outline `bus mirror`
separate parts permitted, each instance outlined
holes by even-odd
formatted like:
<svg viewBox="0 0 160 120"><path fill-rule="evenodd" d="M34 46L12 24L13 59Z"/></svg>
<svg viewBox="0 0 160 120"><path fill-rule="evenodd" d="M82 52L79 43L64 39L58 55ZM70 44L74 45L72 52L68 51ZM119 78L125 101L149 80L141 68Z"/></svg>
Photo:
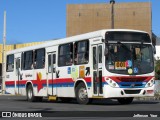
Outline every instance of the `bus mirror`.
<svg viewBox="0 0 160 120"><path fill-rule="evenodd" d="M153 46L153 51L155 55L156 53L156 48L157 47Z"/></svg>
<svg viewBox="0 0 160 120"><path fill-rule="evenodd" d="M107 56L108 56L108 48L105 48L105 50L104 55Z"/></svg>
<svg viewBox="0 0 160 120"><path fill-rule="evenodd" d="M154 49L154 54L156 54L156 49Z"/></svg>

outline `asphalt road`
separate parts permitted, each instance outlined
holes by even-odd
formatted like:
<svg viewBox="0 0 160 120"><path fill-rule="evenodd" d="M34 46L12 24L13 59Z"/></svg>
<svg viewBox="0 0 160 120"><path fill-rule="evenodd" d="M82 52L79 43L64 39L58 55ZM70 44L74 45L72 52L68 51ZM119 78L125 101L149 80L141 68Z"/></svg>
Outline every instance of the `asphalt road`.
<svg viewBox="0 0 160 120"><path fill-rule="evenodd" d="M44 112L43 116L44 115L48 115L53 117L53 113L52 115L53 112L56 117L56 119L60 119L61 116L63 118L61 119L66 119L65 114L66 114L67 118L70 119L72 119L67 116L76 117L77 114L79 118L81 116L88 119L94 119L96 116L99 117L102 115L101 119L105 119L105 118L107 115L107 113L112 120L113 118L111 117L117 116L114 114L123 114L121 115L127 114L125 118L126 119L128 119L127 116L129 117L133 117L128 115L132 115L134 111L137 114L142 112L142 114L147 113L145 114L156 113L151 111L160 111L160 101L151 101L147 100L143 101L134 100L132 104L126 105L121 105L115 100L108 100L110 99L104 100L94 100L92 104L86 105L81 105L79 104L74 100L69 103L55 102L47 101L47 99L44 99L43 102L30 102L26 101L26 98L21 96L0 96L0 110L1 112L5 111L20 112L40 112L38 113ZM124 118L116 117L114 118L118 119L122 119L124 120ZM110 112L112 111L118 111L116 112ZM51 119L49 116L47 119ZM91 116L93 115L94 117L92 118ZM89 117L86 116L89 115Z"/></svg>

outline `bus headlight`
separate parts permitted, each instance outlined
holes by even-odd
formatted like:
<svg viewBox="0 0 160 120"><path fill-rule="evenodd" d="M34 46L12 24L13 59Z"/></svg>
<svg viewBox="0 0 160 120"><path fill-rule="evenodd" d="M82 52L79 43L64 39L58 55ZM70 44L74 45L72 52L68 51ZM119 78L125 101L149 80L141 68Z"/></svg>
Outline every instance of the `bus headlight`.
<svg viewBox="0 0 160 120"><path fill-rule="evenodd" d="M119 86L116 82L109 78L107 78L106 81L111 87L119 87Z"/></svg>
<svg viewBox="0 0 160 120"><path fill-rule="evenodd" d="M152 87L153 86L155 82L154 78L152 78L146 85L145 87Z"/></svg>

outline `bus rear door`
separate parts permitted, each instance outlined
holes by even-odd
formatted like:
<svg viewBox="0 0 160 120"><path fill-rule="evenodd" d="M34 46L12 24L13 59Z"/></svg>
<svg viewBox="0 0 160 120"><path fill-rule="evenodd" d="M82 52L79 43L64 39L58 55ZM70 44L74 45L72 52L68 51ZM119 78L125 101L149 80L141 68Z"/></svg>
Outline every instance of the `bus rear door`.
<svg viewBox="0 0 160 120"><path fill-rule="evenodd" d="M58 95L57 94L56 81L56 52L50 52L52 53L48 53L48 94L54 96Z"/></svg>

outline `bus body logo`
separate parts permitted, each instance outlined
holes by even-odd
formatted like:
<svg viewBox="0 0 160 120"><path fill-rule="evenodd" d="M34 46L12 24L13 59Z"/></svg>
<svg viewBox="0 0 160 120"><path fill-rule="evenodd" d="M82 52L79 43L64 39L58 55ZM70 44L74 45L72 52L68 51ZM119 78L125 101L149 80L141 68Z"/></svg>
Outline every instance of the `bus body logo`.
<svg viewBox="0 0 160 120"><path fill-rule="evenodd" d="M41 91L39 90L43 88L42 81L42 75L39 71L39 73L37 73L37 88L38 92Z"/></svg>

